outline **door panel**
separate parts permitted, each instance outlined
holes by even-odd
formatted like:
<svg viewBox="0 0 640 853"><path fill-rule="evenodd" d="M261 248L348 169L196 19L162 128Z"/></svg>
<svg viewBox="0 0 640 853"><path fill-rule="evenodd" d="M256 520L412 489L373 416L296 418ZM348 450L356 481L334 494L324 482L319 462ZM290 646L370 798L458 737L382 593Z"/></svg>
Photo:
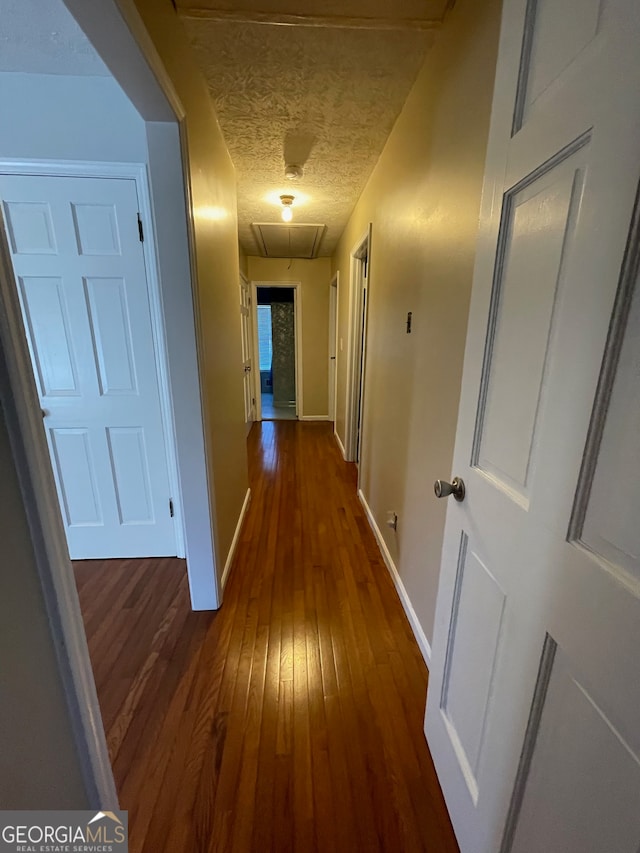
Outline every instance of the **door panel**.
<svg viewBox="0 0 640 853"><path fill-rule="evenodd" d="M154 517L144 431L138 427L109 427L107 432L110 460L113 473L117 504L120 524L149 524L154 522Z"/></svg>
<svg viewBox="0 0 640 853"><path fill-rule="evenodd" d="M583 176L581 161L585 152L581 150L547 171L525 179L516 190L506 193L488 333L488 356L480 391L476 466L492 477L524 504L528 502L534 469L534 451L537 425L541 412L547 362L552 353L552 332L556 306L562 295L562 272L571 248L572 237L579 208Z"/></svg>
<svg viewBox="0 0 640 853"><path fill-rule="evenodd" d="M521 70L521 81L517 106L516 131L528 120L531 109L542 95L547 92L598 34L601 15L602 0L582 0L578 11L574 0L529 0L526 14L528 19L525 31L525 48L522 55Z"/></svg>
<svg viewBox="0 0 640 853"><path fill-rule="evenodd" d="M144 258L138 231L138 199L134 180L17 176L0 176L0 189L22 309L70 551L73 559L174 555L176 551L174 524L170 514L169 480Z"/></svg>
<svg viewBox="0 0 640 853"><path fill-rule="evenodd" d="M640 813L637 807L640 784L640 762L572 667L571 663L550 637L546 642L542 668L543 675L533 705L539 709L527 732L524 757L515 787L523 792L507 824L505 853L547 853L551 850L560 850L564 853L601 853L608 851L619 853L636 853L640 831ZM582 790L580 798L574 795L577 780Z"/></svg>
<svg viewBox="0 0 640 853"><path fill-rule="evenodd" d="M14 255L57 254L57 249L50 205L44 202L18 202L4 201L5 221L7 225L10 244Z"/></svg>
<svg viewBox="0 0 640 853"><path fill-rule="evenodd" d="M452 476L462 476L468 489L464 503L448 500L425 729L462 853L570 853L586 850L637 853L639 836L640 678L636 652L640 646L639 489L636 473L640 452L640 311L634 289L640 260L640 215L638 205L640 130L640 8L634 0L603 0L599 2L505 0Z"/></svg>
<svg viewBox="0 0 640 853"><path fill-rule="evenodd" d="M600 445L596 463L585 486L586 511L576 538L588 549L608 563L610 569L620 580L628 583L640 582L640 526L633 510L640 505L640 479L636 476L639 457L640 413L640 294L636 285L626 324L626 332L620 352L616 375L610 391L608 407L601 429Z"/></svg>
<svg viewBox="0 0 640 853"><path fill-rule="evenodd" d="M96 360L96 369L101 395L127 394L134 395L138 394L125 281L120 278L84 278L84 287L93 346Z"/></svg>
<svg viewBox="0 0 640 853"><path fill-rule="evenodd" d="M451 739L472 797L476 801L478 794L477 776L501 630L506 596L493 576L470 545L468 535L463 532L460 550L440 706L447 723Z"/></svg>
<svg viewBox="0 0 640 853"><path fill-rule="evenodd" d="M52 428L49 432L55 463L54 468L61 498L67 529L89 525L102 526L104 522L94 464L94 450L91 446L89 430L81 428Z"/></svg>
<svg viewBox="0 0 640 853"><path fill-rule="evenodd" d="M71 208L75 230L78 254L95 256L120 255L121 250L116 209L114 205L72 203Z"/></svg>
<svg viewBox="0 0 640 853"><path fill-rule="evenodd" d="M18 283L25 322L32 345L32 351L36 377L42 396L80 396L78 373L71 337L68 313L62 279L47 277L27 277L19 277Z"/></svg>

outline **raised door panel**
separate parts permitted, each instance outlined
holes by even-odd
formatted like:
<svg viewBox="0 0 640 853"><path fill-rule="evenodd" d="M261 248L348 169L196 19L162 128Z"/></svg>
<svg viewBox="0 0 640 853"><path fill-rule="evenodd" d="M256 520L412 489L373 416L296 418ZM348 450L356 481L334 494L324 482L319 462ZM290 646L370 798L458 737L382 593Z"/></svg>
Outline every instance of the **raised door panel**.
<svg viewBox="0 0 640 853"><path fill-rule="evenodd" d="M60 277L22 276L18 281L20 296L36 379L41 397L80 397L80 392L77 367L63 283Z"/></svg>
<svg viewBox="0 0 640 853"><path fill-rule="evenodd" d="M104 521L91 437L88 428L51 428L49 432L51 445L53 449L54 465L58 486L66 522L69 528L84 526L102 526Z"/></svg>
<svg viewBox="0 0 640 853"><path fill-rule="evenodd" d="M598 34L602 13L602 0L580 0L580 8L577 14L575 0L528 0L524 45L521 61L519 93L513 130L518 131L527 120L538 99L547 92Z"/></svg>
<svg viewBox="0 0 640 853"><path fill-rule="evenodd" d="M461 540L450 627L440 705L455 752L473 800L478 798L478 772L482 754L483 738L490 700L492 682L501 633L506 597L498 582L475 551L467 535L463 534Z"/></svg>
<svg viewBox="0 0 640 853"><path fill-rule="evenodd" d="M27 202L5 201L3 205L11 248L14 255L56 255L58 250L50 205L46 202Z"/></svg>
<svg viewBox="0 0 640 853"><path fill-rule="evenodd" d="M126 286L124 278L109 278L87 277L84 281L84 286L88 317L93 343L100 394L104 396L111 395L128 395L137 394L137 380Z"/></svg>
<svg viewBox="0 0 640 853"><path fill-rule="evenodd" d="M640 291L636 281L626 320L626 330L620 349L616 375L611 388L606 415L602 420L597 406L595 424L601 432L599 451L596 462L584 487L587 494L586 509L579 540L590 550L609 563L611 570L633 580L637 584L640 580L640 479L637 474L640 469Z"/></svg>
<svg viewBox="0 0 640 853"><path fill-rule="evenodd" d="M505 195L492 296L483 375L481 385L473 457L474 465L522 506L528 507L535 470L535 452L537 431L542 412L547 366L553 350L554 315L562 295L563 274L577 220L584 177L584 149L581 147L526 179Z"/></svg>
<svg viewBox="0 0 640 853"><path fill-rule="evenodd" d="M72 203L71 208L75 232L78 254L93 256L121 255L121 247L116 208L113 204L102 204Z"/></svg>
<svg viewBox="0 0 640 853"><path fill-rule="evenodd" d="M516 786L516 792L501 853L637 853L640 836L640 810L638 806L640 787L640 762L590 689L575 672L570 660L549 636L542 657L541 671Z"/></svg>
<svg viewBox="0 0 640 853"><path fill-rule="evenodd" d="M119 523L123 525L142 524L153 524L155 520L152 501L148 459L144 431L142 427L112 427L107 430L108 447L118 511Z"/></svg>

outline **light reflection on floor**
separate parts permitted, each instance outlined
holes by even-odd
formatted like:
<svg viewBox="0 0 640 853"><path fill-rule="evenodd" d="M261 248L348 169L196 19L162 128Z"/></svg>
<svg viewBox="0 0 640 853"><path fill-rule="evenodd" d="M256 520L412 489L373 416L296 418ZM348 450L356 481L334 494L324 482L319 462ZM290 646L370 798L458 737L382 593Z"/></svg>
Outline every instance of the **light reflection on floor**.
<svg viewBox="0 0 640 853"><path fill-rule="evenodd" d="M261 439L260 443L261 451L261 462L265 472L275 472L277 468L277 451L275 437L275 426L273 422L263 421L261 431Z"/></svg>

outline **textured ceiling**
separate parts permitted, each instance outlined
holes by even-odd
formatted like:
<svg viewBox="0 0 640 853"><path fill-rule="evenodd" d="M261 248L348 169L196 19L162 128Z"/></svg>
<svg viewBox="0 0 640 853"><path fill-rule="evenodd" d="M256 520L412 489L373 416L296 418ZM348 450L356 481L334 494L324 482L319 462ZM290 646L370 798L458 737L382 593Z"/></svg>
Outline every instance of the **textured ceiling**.
<svg viewBox="0 0 640 853"><path fill-rule="evenodd" d="M109 76L109 72L71 14L60 0L0 0L0 72L18 72L86 76Z"/></svg>
<svg viewBox="0 0 640 853"><path fill-rule="evenodd" d="M429 21L442 16L446 0L398 0L390 13L388 0L347 0L341 3L312 0L304 4L304 15L324 14L321 25L281 26L255 22L254 12L264 13L262 0L233 0L223 4L206 0L220 12L183 13L183 20L200 66L206 78L237 173L240 240L246 252L254 255L258 251L250 223L279 221L279 193L295 194L294 222L324 223L328 226L319 255L331 255L363 187L374 166L420 68L433 36ZM290 182L284 178L284 161L304 164L304 178ZM338 9L351 16L345 25L326 26L327 17ZM300 0L281 0L278 14L295 14ZM425 26L401 22L420 13ZM362 24L363 11L377 19L372 25ZM232 8L239 20L226 19L224 10ZM381 22L381 14L400 16Z"/></svg>

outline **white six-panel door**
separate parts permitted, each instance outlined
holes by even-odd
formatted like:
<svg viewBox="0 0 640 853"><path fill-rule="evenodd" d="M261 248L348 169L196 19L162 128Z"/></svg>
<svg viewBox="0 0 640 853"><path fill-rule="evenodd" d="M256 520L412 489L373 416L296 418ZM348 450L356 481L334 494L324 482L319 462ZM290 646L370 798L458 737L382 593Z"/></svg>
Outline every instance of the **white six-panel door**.
<svg viewBox="0 0 640 853"><path fill-rule="evenodd" d="M170 494L144 258L137 225L138 205L135 180L4 175L0 177L0 194L21 305L70 554L72 559L176 555L174 523L170 510Z"/></svg>
<svg viewBox="0 0 640 853"><path fill-rule="evenodd" d="M453 471L433 473L463 477L468 491L462 504L449 497L425 729L462 853L638 853L640 842L640 300L636 281L640 254L640 230L634 216L640 164L640 3L632 0L505 0L498 67Z"/></svg>

